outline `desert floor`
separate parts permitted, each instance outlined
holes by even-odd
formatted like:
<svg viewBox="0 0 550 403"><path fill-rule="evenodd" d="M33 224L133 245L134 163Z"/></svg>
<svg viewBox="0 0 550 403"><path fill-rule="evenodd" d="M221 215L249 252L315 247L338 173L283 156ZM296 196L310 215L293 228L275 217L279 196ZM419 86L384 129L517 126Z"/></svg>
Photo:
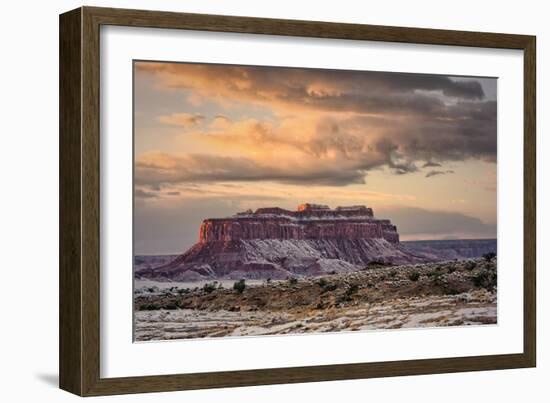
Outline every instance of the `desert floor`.
<svg viewBox="0 0 550 403"><path fill-rule="evenodd" d="M188 284L163 283L158 285L136 283L134 303L135 313L135 340L143 341L212 337L274 335L301 333L350 331L449 326L484 325L497 323L496 271L496 257L490 260L479 259L401 266L384 266L372 265L359 272L329 275L315 278L298 278L281 281L247 281L244 290L233 290L234 280L196 284L192 289Z"/></svg>

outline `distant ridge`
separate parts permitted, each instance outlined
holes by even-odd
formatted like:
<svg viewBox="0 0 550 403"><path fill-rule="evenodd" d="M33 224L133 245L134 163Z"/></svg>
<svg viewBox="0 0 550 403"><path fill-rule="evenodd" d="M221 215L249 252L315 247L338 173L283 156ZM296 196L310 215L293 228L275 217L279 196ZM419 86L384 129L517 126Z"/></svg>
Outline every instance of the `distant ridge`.
<svg viewBox="0 0 550 403"><path fill-rule="evenodd" d="M497 239L454 239L452 240L430 240L404 241L400 243L408 249L419 253L436 255L441 259L451 260L454 259L475 258L491 252L497 253Z"/></svg>

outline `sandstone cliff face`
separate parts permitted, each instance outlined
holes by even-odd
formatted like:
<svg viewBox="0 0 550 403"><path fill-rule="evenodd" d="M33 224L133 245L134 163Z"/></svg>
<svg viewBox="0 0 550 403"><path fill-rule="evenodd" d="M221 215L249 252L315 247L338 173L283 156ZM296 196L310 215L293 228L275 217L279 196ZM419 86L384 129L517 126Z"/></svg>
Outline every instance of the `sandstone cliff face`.
<svg viewBox="0 0 550 403"><path fill-rule="evenodd" d="M372 209L361 206L350 208L339 207L333 211L324 206L320 208L310 207L310 204L300 205L297 211L291 211L278 208L267 208L259 209L253 213L240 213L233 217L218 219L208 219L203 221L199 231L199 242L248 240L257 239L281 239L285 240L324 239L362 239L381 238L393 243L399 242L399 236L395 227L390 221L373 218Z"/></svg>
<svg viewBox="0 0 550 403"><path fill-rule="evenodd" d="M388 220L374 218L372 209L363 206L339 207L333 210L321 205L303 204L295 211L278 208L266 208L240 213L228 218L213 218L204 220L199 231L199 242L186 252L169 263L152 268L144 268L136 271L136 276L180 280L188 280L200 278L287 278L293 276L319 275L332 272L346 272L361 269L372 260L401 264L426 261L425 256L411 252L399 244L399 235L395 226Z"/></svg>
<svg viewBox="0 0 550 403"><path fill-rule="evenodd" d="M364 222L345 221L341 222L335 222L327 220L320 220L313 222L294 222L284 217L266 218L250 218L234 220L230 219L211 219L203 221L199 233L199 242L248 240L255 239L283 239L287 240L294 239L298 240L309 239L359 239L382 238L394 243L399 242L399 236L394 226L380 221Z"/></svg>

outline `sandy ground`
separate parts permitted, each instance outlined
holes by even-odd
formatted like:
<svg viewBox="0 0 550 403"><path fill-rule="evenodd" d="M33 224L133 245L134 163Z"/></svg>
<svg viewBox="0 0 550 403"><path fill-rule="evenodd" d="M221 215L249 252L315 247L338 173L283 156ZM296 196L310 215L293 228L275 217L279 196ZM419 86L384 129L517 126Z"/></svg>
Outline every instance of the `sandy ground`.
<svg viewBox="0 0 550 403"><path fill-rule="evenodd" d="M152 288L156 287L160 292L174 288L182 289L189 288L189 289L200 288L207 284L213 283L212 279L189 282L182 282L176 281L164 282L146 279L134 279L134 290L138 292L142 291L147 292L146 289ZM236 280L234 279L219 279L215 280L217 284L221 284L222 287L227 288L231 288ZM247 285L252 286L260 285L265 283L265 280L246 280ZM274 284L277 280L273 280Z"/></svg>
<svg viewBox="0 0 550 403"><path fill-rule="evenodd" d="M476 290L471 292L450 296L413 297L325 310L294 313L284 312L256 311L233 312L224 310L214 311L205 311L189 309L146 311L136 312L135 320L136 330L135 336L137 341L163 340L206 337L276 335L296 333L353 331L407 328L496 324L497 320L496 293L484 290Z"/></svg>
<svg viewBox="0 0 550 403"><path fill-rule="evenodd" d="M201 282L188 283L136 281L134 292L135 326L135 340L140 341L216 337L248 336L409 328L495 324L497 320L497 259L477 259L397 266L375 265L356 272L276 281L247 280L243 290L234 289L235 280L219 280L211 283Z"/></svg>

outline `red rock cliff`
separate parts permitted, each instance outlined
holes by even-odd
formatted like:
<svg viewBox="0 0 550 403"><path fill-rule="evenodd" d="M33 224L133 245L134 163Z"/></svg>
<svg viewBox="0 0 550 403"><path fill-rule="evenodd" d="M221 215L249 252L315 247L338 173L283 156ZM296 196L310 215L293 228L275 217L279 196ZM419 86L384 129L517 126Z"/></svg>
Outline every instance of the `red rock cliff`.
<svg viewBox="0 0 550 403"><path fill-rule="evenodd" d="M259 209L254 212L250 210L227 218L212 218L204 220L200 228L199 242L174 259L155 267L142 267L134 273L138 278L160 278L164 280L191 281L219 278L242 279L282 279L298 276L314 276L359 270L372 261L399 264L433 261L432 257L409 251L400 242L396 228L388 219L375 219L372 209L362 206L339 207L333 210L326 206L305 203L293 211L276 207Z"/></svg>
<svg viewBox="0 0 550 403"><path fill-rule="evenodd" d="M248 240L255 239L269 239L298 240L311 239L318 240L341 239L368 239L379 238L394 243L399 242L399 236L395 226L388 220L374 218L372 209L362 206L338 207L333 210L324 205L304 204L298 207L297 211L286 210L279 208L261 208L254 212L248 211L229 218L216 218L204 220L200 228L199 242Z"/></svg>

